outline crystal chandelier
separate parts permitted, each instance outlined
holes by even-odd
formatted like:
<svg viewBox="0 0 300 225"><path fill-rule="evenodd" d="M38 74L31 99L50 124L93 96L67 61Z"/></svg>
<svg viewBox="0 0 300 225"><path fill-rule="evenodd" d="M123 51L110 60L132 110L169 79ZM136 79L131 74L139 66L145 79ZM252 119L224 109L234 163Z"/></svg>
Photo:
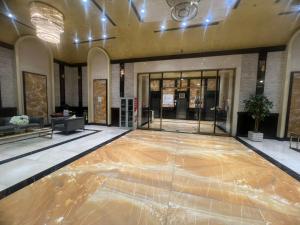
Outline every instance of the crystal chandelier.
<svg viewBox="0 0 300 225"><path fill-rule="evenodd" d="M197 15L198 9L198 5L200 1L201 0L166 0L168 4L171 8L171 15L174 20L179 21L188 21L192 19Z"/></svg>
<svg viewBox="0 0 300 225"><path fill-rule="evenodd" d="M53 7L47 4L40 2L31 2L30 7L31 22L35 27L37 36L41 39L51 43L58 44L60 43L60 34L64 32L64 18L62 13Z"/></svg>

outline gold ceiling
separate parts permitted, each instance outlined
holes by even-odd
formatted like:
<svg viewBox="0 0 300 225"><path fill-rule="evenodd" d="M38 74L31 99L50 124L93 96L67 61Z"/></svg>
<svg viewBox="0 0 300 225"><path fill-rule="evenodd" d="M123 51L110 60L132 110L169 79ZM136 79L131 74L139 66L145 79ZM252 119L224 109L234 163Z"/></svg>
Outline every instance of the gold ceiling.
<svg viewBox="0 0 300 225"><path fill-rule="evenodd" d="M292 11L289 6L290 0L241 0L236 9L232 9L225 20L216 25L207 27L197 27L189 29L164 32L153 32L159 30L162 22L140 22L128 0L89 0L85 3L81 0L42 0L63 12L65 19L65 31L61 37L61 43L57 46L49 44L52 48L56 59L72 63L82 62L86 61L88 51L91 46L99 46L105 48L112 59L124 59L155 56L183 54L201 52L216 51L268 46L285 45L293 34L300 26L299 13L281 13ZM36 35L30 20L29 4L33 0L1 0L0 5L1 9L0 20L0 41L12 44L22 35L31 34ZM110 40L89 42L76 45L73 43L76 34L81 41L87 41L90 33L94 39L101 39L104 33L109 37L117 37ZM107 20L104 24L101 20L103 14L100 9L105 9L106 14L112 19L113 23ZM167 23L167 28L173 28L180 27L179 23L171 21ZM6 15L9 9L15 17L15 22Z"/></svg>

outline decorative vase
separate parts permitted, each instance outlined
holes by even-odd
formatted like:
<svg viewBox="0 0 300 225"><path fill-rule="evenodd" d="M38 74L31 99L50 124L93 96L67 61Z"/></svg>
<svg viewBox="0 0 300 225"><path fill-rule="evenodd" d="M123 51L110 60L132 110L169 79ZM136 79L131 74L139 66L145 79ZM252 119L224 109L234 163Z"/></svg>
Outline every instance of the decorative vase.
<svg viewBox="0 0 300 225"><path fill-rule="evenodd" d="M264 134L259 132L248 131L248 139L252 141L258 142L262 142L264 137Z"/></svg>

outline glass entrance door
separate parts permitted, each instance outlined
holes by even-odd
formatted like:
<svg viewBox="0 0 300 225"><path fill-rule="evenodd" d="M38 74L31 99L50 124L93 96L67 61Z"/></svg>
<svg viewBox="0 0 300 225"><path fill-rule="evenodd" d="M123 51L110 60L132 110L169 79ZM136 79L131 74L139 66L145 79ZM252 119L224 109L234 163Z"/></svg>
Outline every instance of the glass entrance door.
<svg viewBox="0 0 300 225"><path fill-rule="evenodd" d="M232 114L232 108L234 88L234 70L205 70L201 71L165 72L160 73L138 74L138 98L139 102L138 119L138 128L151 129L177 132L227 135L231 132Z"/></svg>

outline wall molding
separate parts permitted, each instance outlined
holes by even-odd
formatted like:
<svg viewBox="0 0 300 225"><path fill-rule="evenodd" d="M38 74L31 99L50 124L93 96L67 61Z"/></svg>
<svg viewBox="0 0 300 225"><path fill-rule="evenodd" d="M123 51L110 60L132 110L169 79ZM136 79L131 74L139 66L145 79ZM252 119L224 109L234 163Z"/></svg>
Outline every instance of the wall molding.
<svg viewBox="0 0 300 225"><path fill-rule="evenodd" d="M206 57L221 56L228 55L232 55L247 54L264 52L285 51L286 49L286 45L281 45L277 46L259 47L255 48L235 49L231 50L215 51L203 52L184 54L171 55L159 56L143 57L139 58L121 59L111 60L111 64L130 63L138 62L157 61L167 60L178 59L197 58Z"/></svg>
<svg viewBox="0 0 300 225"><path fill-rule="evenodd" d="M10 44L0 41L0 47L6 48L9 49L14 50L14 45Z"/></svg>

